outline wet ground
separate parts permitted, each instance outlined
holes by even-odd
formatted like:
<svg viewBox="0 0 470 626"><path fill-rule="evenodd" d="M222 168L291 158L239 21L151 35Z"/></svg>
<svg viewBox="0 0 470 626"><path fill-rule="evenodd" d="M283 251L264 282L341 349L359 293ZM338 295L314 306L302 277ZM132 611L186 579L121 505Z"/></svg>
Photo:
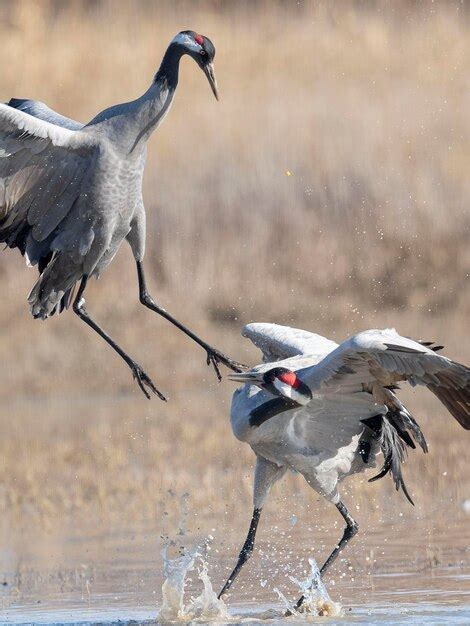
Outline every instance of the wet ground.
<svg viewBox="0 0 470 626"><path fill-rule="evenodd" d="M453 525L447 534L445 527L439 527L430 538L423 528L382 524L376 529L364 530L362 542L347 557L326 582L332 600L342 605L341 615L334 617L295 616L284 619L285 607L276 589L292 603L299 594L299 583L295 580L305 578L309 550L304 546L332 539L333 531L325 537L298 527L289 535L274 529L266 542L267 527L258 545L258 553L247 566L226 602L228 615L218 614L218 620L227 623L268 623L277 624L325 621L329 624L470 624L470 562L468 517ZM162 606L162 585L165 579L162 549L165 540L147 530L133 533L119 532L82 536L51 537L48 541L31 541L26 538L19 545L0 551L1 597L0 624L105 624L158 623L157 617ZM209 584L217 590L233 562L240 542L237 537L222 542L216 533L207 555ZM188 575L183 603L188 607L195 598L204 598L203 583L198 572L202 566L200 561ZM184 545L186 555L195 544L203 545L206 538L178 537L177 546L169 549L178 557ZM201 613L200 622L209 621L207 605L202 612L193 612L187 619L194 622Z"/></svg>

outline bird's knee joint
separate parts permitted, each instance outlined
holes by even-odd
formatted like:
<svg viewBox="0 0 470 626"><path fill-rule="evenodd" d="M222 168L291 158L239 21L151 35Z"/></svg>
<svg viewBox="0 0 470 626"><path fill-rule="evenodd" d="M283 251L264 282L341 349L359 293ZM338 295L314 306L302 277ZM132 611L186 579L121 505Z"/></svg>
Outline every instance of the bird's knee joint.
<svg viewBox="0 0 470 626"><path fill-rule="evenodd" d="M156 304L151 296L151 295L146 292L140 294L140 301L143 305L148 306L156 306Z"/></svg>
<svg viewBox="0 0 470 626"><path fill-rule="evenodd" d="M79 300L74 302L73 305L73 310L77 315L81 315L84 311L85 307L85 300L84 298L80 298Z"/></svg>
<svg viewBox="0 0 470 626"><path fill-rule="evenodd" d="M350 525L348 525L347 529L351 537L355 536L358 532L359 530L359 526L357 522L353 521Z"/></svg>

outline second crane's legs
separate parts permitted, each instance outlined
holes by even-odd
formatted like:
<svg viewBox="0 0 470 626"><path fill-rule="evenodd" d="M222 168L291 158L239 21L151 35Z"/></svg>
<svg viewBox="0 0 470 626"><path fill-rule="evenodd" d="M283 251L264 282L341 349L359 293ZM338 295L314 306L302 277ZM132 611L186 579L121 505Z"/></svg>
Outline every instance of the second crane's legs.
<svg viewBox="0 0 470 626"><path fill-rule="evenodd" d="M233 360L211 346L201 339L190 330L172 316L163 308L156 304L148 292L146 284L145 275L142 262L137 260L137 268L139 284L139 295L141 303L148 308L165 318L182 331L205 350L207 355L207 364L210 365L212 364L219 380L221 380L221 374L218 366L220 362L236 372L241 372L247 369L243 365Z"/></svg>
<svg viewBox="0 0 470 626"><path fill-rule="evenodd" d="M218 596L219 600L230 588L243 566L248 560L253 552L256 533L262 509L255 507L253 513L247 537L239 555L237 563ZM352 517L343 502L339 501L336 506L346 522L346 527L342 537L320 570L320 576L323 576L350 540L358 531L358 525ZM305 598L303 594L296 603L295 608L298 609L304 604ZM292 611L287 611L286 616L292 615Z"/></svg>
<svg viewBox="0 0 470 626"><path fill-rule="evenodd" d="M147 398L150 399L150 392L154 393L161 399L166 401L165 397L155 386L151 379L137 363L108 335L90 316L85 307L85 300L83 296L87 283L89 277L83 276L78 292L73 304L73 310L81 319L104 339L121 357L131 369L134 378L137 382L140 388Z"/></svg>

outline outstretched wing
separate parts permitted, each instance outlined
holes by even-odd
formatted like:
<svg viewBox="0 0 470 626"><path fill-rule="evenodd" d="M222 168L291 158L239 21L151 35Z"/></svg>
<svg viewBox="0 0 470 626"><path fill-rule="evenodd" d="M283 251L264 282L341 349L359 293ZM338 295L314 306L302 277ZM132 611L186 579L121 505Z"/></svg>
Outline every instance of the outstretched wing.
<svg viewBox="0 0 470 626"><path fill-rule="evenodd" d="M30 263L34 264L50 254L50 238L59 224L68 214L80 195L82 184L96 158L98 145L91 133L85 130L72 130L61 127L4 104L0 104L0 241L11 247L18 247Z"/></svg>
<svg viewBox="0 0 470 626"><path fill-rule="evenodd" d="M319 335L303 330L275 324L267 323L252 323L245 326L242 331L242 336L249 338L263 353L263 362L272 362L281 360L300 355L310 355L321 359L339 345Z"/></svg>
<svg viewBox="0 0 470 626"><path fill-rule="evenodd" d="M470 369L443 356L439 355L424 345L399 335L393 328L384 330L370 330L357 334L343 343L316 365L305 368L297 372L298 377L309 386L312 392L335 393L357 389L378 382L383 386L392 385L399 381L407 380L411 385L425 385L434 393L464 428L470 429Z"/></svg>
<svg viewBox="0 0 470 626"><path fill-rule="evenodd" d="M60 114L53 110L42 102L36 100L12 98L8 103L9 106L27 113L39 119L49 122L58 126L72 130L78 130L82 129L84 125Z"/></svg>

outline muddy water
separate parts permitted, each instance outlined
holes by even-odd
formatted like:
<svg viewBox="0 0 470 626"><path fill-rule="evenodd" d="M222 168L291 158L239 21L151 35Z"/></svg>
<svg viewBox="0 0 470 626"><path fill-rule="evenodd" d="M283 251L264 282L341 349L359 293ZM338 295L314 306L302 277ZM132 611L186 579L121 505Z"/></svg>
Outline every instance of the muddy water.
<svg viewBox="0 0 470 626"><path fill-rule="evenodd" d="M187 621L206 621L286 624L323 621L330 624L470 624L470 564L468 519L463 518L447 532L443 527L433 538L431 551L428 535L419 527L392 527L385 524L364 531L362 543L340 563L326 583L332 601L341 607L340 614L329 618L297 615L285 619L284 596L290 604L298 597L300 583L309 573L308 558L312 553L309 546L325 541L325 535L306 529L296 528L294 543L287 541L284 533L264 528L264 538L260 537L257 555L248 563L223 607L209 607L212 587L217 591L235 559L242 536L222 542L221 537L177 537L178 541L163 553L165 541L150 530L57 537L31 541L26 536L18 546L0 550L1 599L0 624L99 624L160 623L177 618L176 610L161 611L163 603L169 606L162 585L171 578L171 559L182 559L186 566L194 557L194 549L202 550L205 556L187 573L183 596L176 598L176 605L181 600L183 609L209 601L207 607L193 612L181 611Z"/></svg>

